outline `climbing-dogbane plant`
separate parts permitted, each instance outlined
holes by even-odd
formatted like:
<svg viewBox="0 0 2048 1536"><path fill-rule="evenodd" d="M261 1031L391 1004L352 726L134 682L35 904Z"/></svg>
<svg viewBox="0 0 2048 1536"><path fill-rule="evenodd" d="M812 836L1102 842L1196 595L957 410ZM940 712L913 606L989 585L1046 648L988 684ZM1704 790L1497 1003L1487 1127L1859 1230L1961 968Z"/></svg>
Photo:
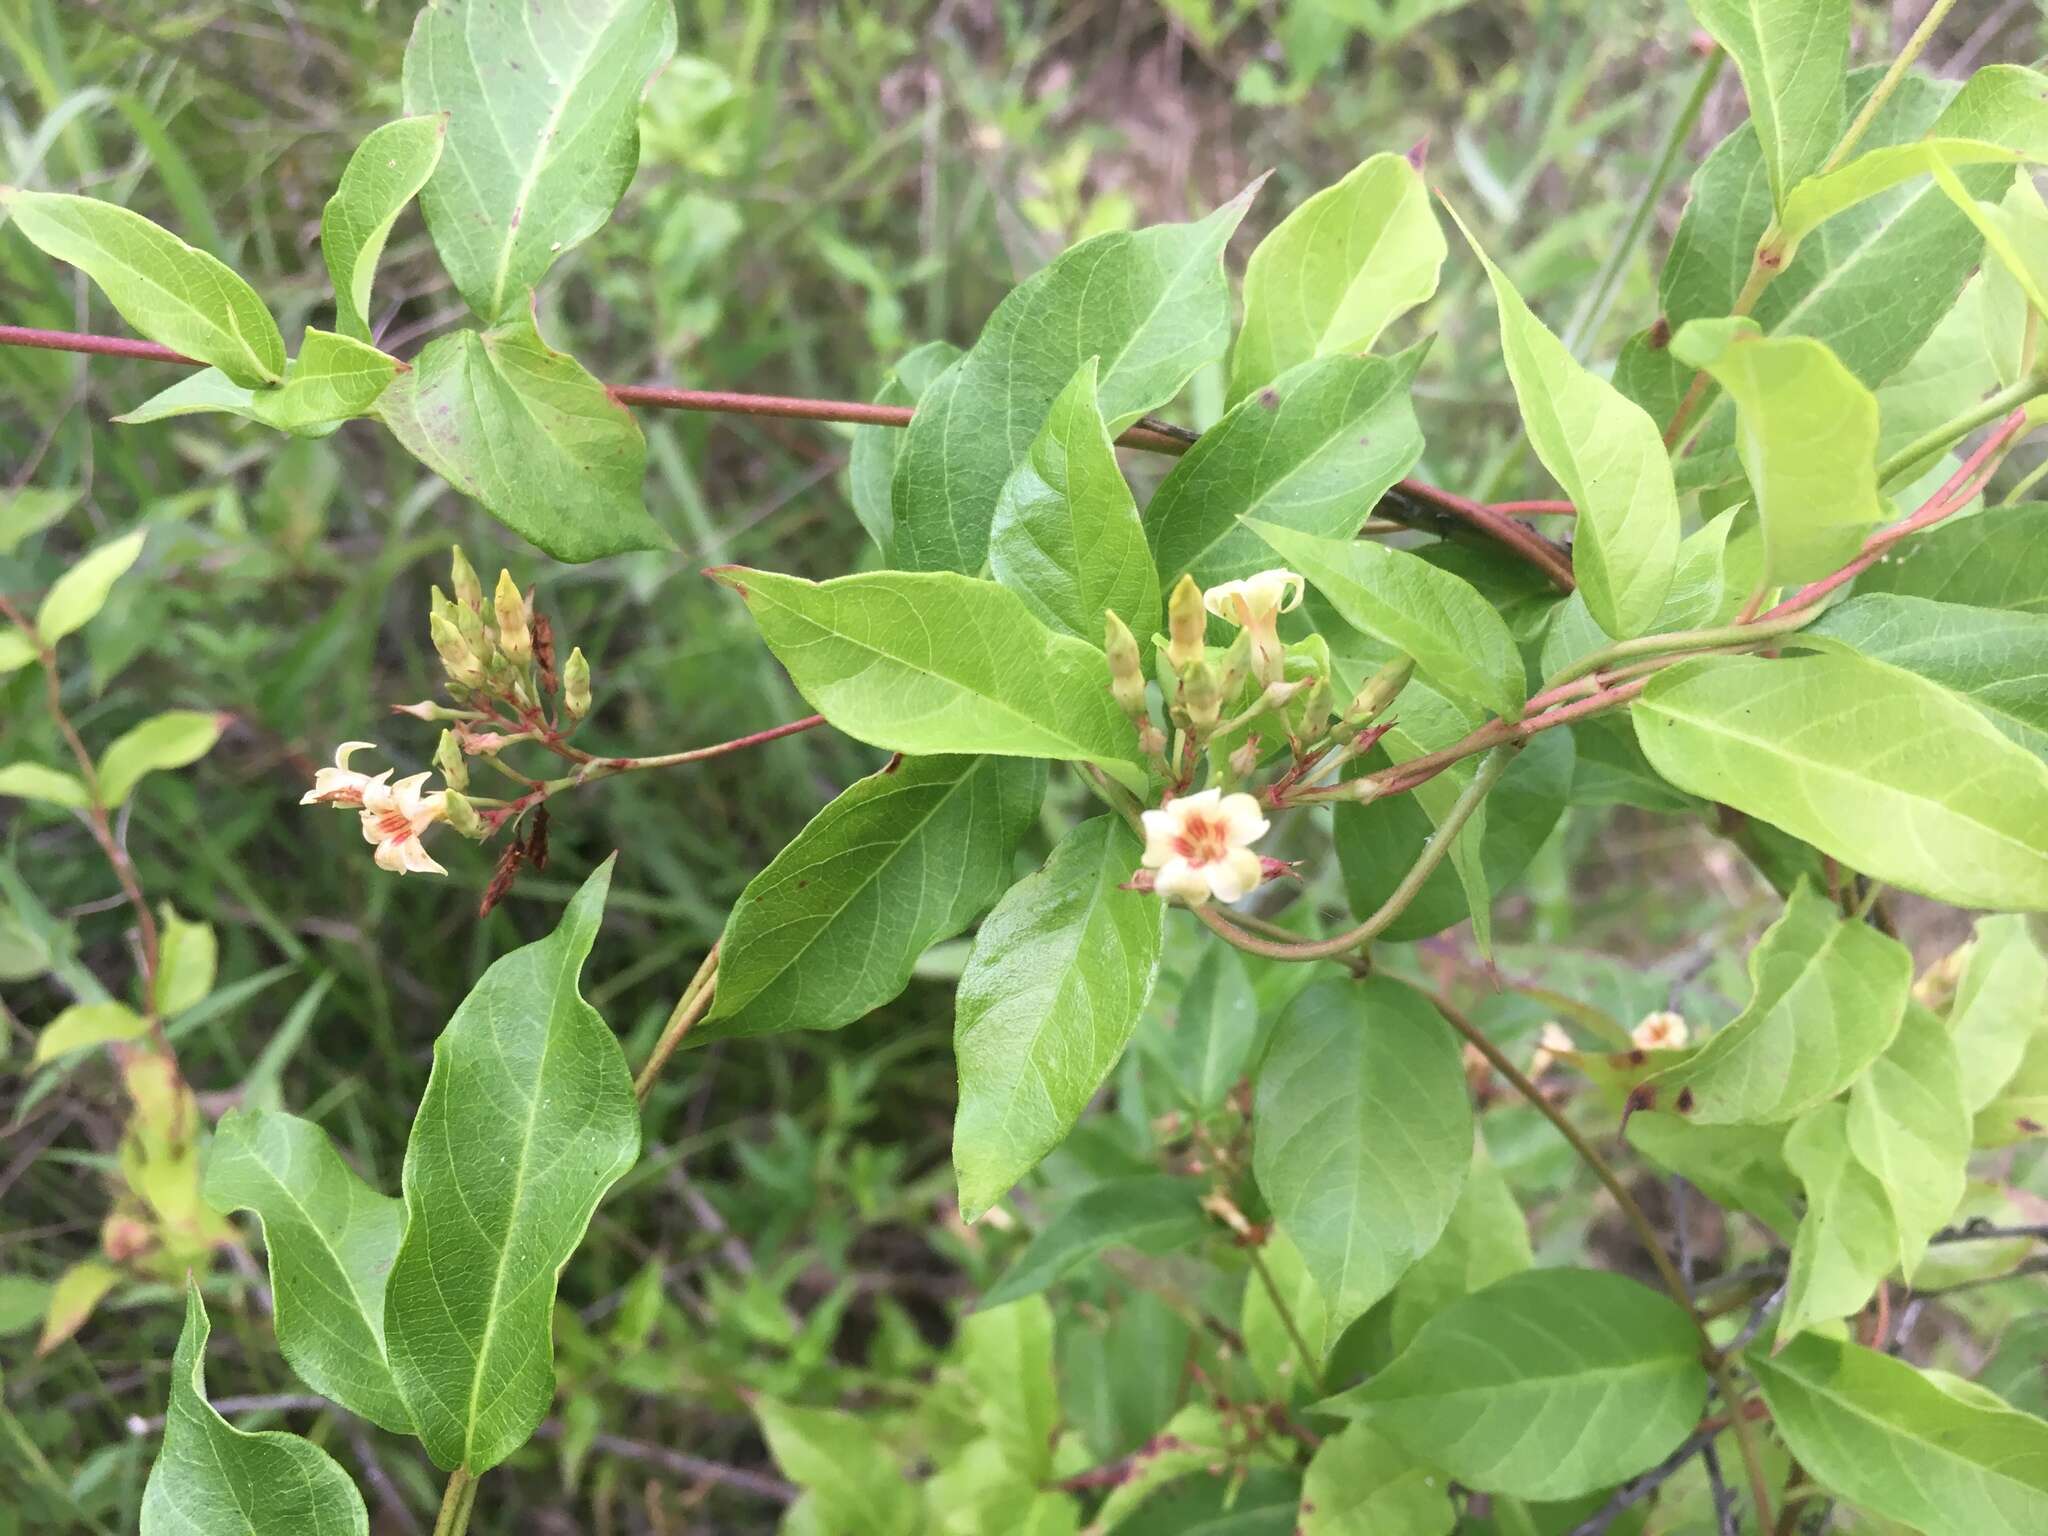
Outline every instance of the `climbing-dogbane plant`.
<svg viewBox="0 0 2048 1536"><path fill-rule="evenodd" d="M2048 911L2048 563L2039 507L1982 504L1999 464L2043 418L2048 216L2033 189L2048 78L1997 64L1948 93L1914 66L1945 5L1887 68L1851 73L1848 0L1693 4L1741 75L1751 116L1700 165L1659 287L1662 310L1609 372L1589 364L1519 291L1505 240L1439 211L1416 158L1384 153L1278 218L1256 186L1202 219L1088 238L1016 286L968 349L920 348L877 405L778 401L778 412L857 421L853 491L879 565L822 580L732 565L713 570L815 713L730 742L636 755L598 747L593 668L509 573L488 594L459 550L427 616L448 694L399 711L441 731L432 772L394 779L376 742L337 741L303 813L355 815L370 858L394 874L441 874L433 839L501 840L486 907L547 855L547 821L574 792L825 727L875 749L875 772L844 789L752 878L637 1075L578 982L601 921L611 864L585 876L551 934L496 959L441 1032L396 1189L365 1184L315 1124L275 1109L237 1109L212 1128L194 1229L163 1250L203 1269L224 1211L260 1222L283 1358L316 1393L423 1448L448 1476L439 1532L465 1529L483 1476L521 1448L550 1410L555 1278L640 1146L661 1072L695 1043L843 1026L897 997L930 947L973 931L956 987L954 1173L967 1222L1010 1202L1101 1096L1174 1103L1158 1165L1101 1177L1060 1201L954 1346L967 1429L917 1486L872 1422L764 1397L755 1410L813 1532L1103 1530L1170 1508L1215 1464L1301 1529L1440 1536L1483 1495L1497 1514L1574 1501L1589 1532L1725 1450L1756 1532L1811 1499L1944 1536L2016 1536L2048 1528L2048 1420L1884 1351L1890 1297L1961 1240L1976 1153L2042 1133L2048 971L2024 915ZM0 193L21 234L86 273L163 358L202 366L123 418L223 411L296 434L366 417L549 557L576 562L668 543L641 500L643 446L628 405L768 409L747 397L607 386L542 338L533 302L552 265L607 218L632 179L638 95L676 40L665 0L478 0L421 11L403 73L404 117L365 138L321 220L335 319L288 347L259 295L218 261L113 204L30 189ZM1545 993L1558 1016L1519 1060L1402 946L1469 921L1484 964L1493 906L1575 805L1703 816L1755 856L1784 905L1748 955L1748 996L1678 1011ZM1048 1294L1126 1249L1198 1257L1232 1278L1253 1403L1189 1401L1099 1477L1054 1383ZM367 1530L345 1472L304 1439L235 1430L205 1400L206 1307L192 1291L143 1531ZM1526 502L1474 500L1411 478L1445 412L1416 405L1434 355L1418 329L1446 260L1489 289L1505 376L1533 451ZM1534 1262L1516 1194L1473 1135L1499 1084L1562 1135L1618 1208L1653 1280ZM1562 1100L1606 1105L1636 1151L1783 1244L1723 1306ZM378 349L377 256L412 199L476 324L403 359ZM28 762L0 769L0 791L104 815L139 775L204 752L203 728L168 725L79 778ZM87 619L134 552L88 556L0 650L23 666ZM1922 975L1888 918L1888 890L1987 913L1970 949ZM48 1054L105 1043L139 1061L163 1000L131 1015L98 1003L49 1027ZM1227 380L1228 409L1193 433L1164 419L1200 373ZM1175 458L1142 506L1118 449ZM1273 224L1251 251L1237 317L1228 251L1252 219ZM2013 338L1977 325L1994 293L2026 318Z"/></svg>

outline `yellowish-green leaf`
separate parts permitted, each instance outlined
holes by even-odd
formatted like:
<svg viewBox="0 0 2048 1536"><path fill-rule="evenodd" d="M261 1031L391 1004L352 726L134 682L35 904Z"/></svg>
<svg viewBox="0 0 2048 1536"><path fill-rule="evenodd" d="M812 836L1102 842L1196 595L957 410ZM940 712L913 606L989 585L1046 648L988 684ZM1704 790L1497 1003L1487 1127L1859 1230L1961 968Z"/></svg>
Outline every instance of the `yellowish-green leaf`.
<svg viewBox="0 0 2048 1536"><path fill-rule="evenodd" d="M213 989L217 964L217 940L211 925L182 918L167 902L159 906L159 957L156 981L156 1010L160 1017L171 1018L204 999Z"/></svg>
<svg viewBox="0 0 2048 1536"><path fill-rule="evenodd" d="M102 609L115 582L133 566L143 547L146 533L139 529L121 538L96 548L62 574L46 594L38 610L35 623L38 637L48 647L90 622Z"/></svg>
<svg viewBox="0 0 2048 1536"><path fill-rule="evenodd" d="M1885 516L1875 477L1881 417L1875 396L1846 369L1823 342L1800 336L1764 336L1752 320L1731 319L1690 321L1671 341L1673 355L1689 366L1703 369L1726 389L1737 410L1736 447L1761 516L1766 553L1765 579L1773 584L1809 581L1833 571L1854 556L1871 525Z"/></svg>
<svg viewBox="0 0 2048 1536"><path fill-rule="evenodd" d="M148 773L179 768L197 760L213 748L230 717L212 712L177 710L159 714L130 729L112 743L101 758L96 770L104 803L110 808L121 806L135 786Z"/></svg>
<svg viewBox="0 0 2048 1536"><path fill-rule="evenodd" d="M324 437L342 421L367 414L399 374L399 361L361 340L308 328L298 357L290 363L281 386L250 389L236 384L217 369L204 369L175 383L114 420L135 426L179 416L217 412L235 415L299 436Z"/></svg>
<svg viewBox="0 0 2048 1536"><path fill-rule="evenodd" d="M1780 220L1789 250L1821 223L1852 206L1916 175L1933 174L1964 164L2015 164L2026 158L2022 152L1999 144L1956 138L1933 138L1905 144L1886 146L1860 155L1827 175L1811 177L1792 190Z"/></svg>
<svg viewBox="0 0 2048 1536"><path fill-rule="evenodd" d="M250 285L218 259L191 246L140 215L119 206L85 197L0 188L0 204L25 236L47 254L81 269L99 286L122 317L142 335L218 369L234 382L249 388L279 381L285 369L284 342L274 319Z"/></svg>
<svg viewBox="0 0 2048 1536"><path fill-rule="evenodd" d="M1916 676L1850 655L1814 655L1774 660L1739 657L1690 660L1657 675L1633 709L1637 736L1656 771L1681 789L1758 817L1877 879L1960 906L2015 911L2048 910L2048 765L2006 739L1971 706Z"/></svg>
<svg viewBox="0 0 2048 1536"><path fill-rule="evenodd" d="M69 1005L38 1034L32 1065L39 1065L72 1051L108 1043L132 1041L148 1033L147 1021L123 1002L108 1000Z"/></svg>
<svg viewBox="0 0 2048 1536"><path fill-rule="evenodd" d="M1833 1102L1816 1106L1795 1121L1785 1140L1785 1159L1804 1187L1807 1208L1793 1238L1784 1310L1777 1323L1777 1338L1783 1342L1818 1324L1853 1316L1867 1304L1881 1281L1899 1261L1901 1242L1884 1186L1850 1151L1847 1107Z"/></svg>
<svg viewBox="0 0 2048 1536"><path fill-rule="evenodd" d="M1457 1512L1450 1498L1449 1480L1432 1462L1418 1459L1364 1423L1354 1423L1315 1449L1304 1478L1298 1536L1448 1536L1457 1523Z"/></svg>
<svg viewBox="0 0 2048 1536"><path fill-rule="evenodd" d="M33 763L15 763L0 767L0 797L10 796L39 801L69 809L85 810L90 804L90 797L84 784L74 776Z"/></svg>
<svg viewBox="0 0 2048 1536"><path fill-rule="evenodd" d="M1689 0L1696 19L1737 63L1777 208L1784 210L1790 190L1820 167L1839 137L1844 123L1844 87L1851 28L1851 0Z"/></svg>
<svg viewBox="0 0 2048 1536"><path fill-rule="evenodd" d="M1287 216L1253 251L1246 268L1243 291L1245 316L1232 356L1230 398L1234 404L1304 361L1327 355L1368 352L1387 325L1434 294L1447 248L1421 176L1404 155L1383 152L1367 159L1339 182L1314 194Z"/></svg>
<svg viewBox="0 0 2048 1536"><path fill-rule="evenodd" d="M1498 309L1503 352L1532 448L1578 510L1574 524L1573 567L1580 593L1596 621L1609 634L1622 639L1643 633L1657 619L1673 583L1680 539L1680 518L1669 458L1657 423L1607 381L1584 368L1534 313L1460 220L1460 226L1488 274Z"/></svg>
<svg viewBox="0 0 2048 1536"><path fill-rule="evenodd" d="M393 224L406 205L418 194L440 161L448 129L448 114L434 113L385 123L366 136L351 156L335 192L324 207L321 220L321 247L336 299L336 329L345 336L370 343L369 306L376 269Z"/></svg>
<svg viewBox="0 0 2048 1536"><path fill-rule="evenodd" d="M1977 200L1956 175L1949 160L1938 156L1931 165L1932 176L1943 191L1974 223L2004 272L2015 282L2030 306L2038 315L2048 316L2048 211L2030 177L2022 175L2002 202L1993 204Z"/></svg>
<svg viewBox="0 0 2048 1536"><path fill-rule="evenodd" d="M1444 1233L1398 1283L1391 1296L1389 1322L1392 1349L1404 1350L1427 1320L1455 1300L1533 1266L1534 1258L1526 1219L1507 1182L1487 1152L1483 1140L1476 1140L1471 1167Z"/></svg>
<svg viewBox="0 0 2048 1536"><path fill-rule="evenodd" d="M1849 1090L1846 1133L1853 1154L1883 1188L1899 1239L1896 1261L1910 1281L1932 1236L1952 1219L1964 1195L1971 1138L1970 1114L1964 1103L1957 1048L1942 1021L1916 1003L1909 1003L1900 1027L1888 1049Z"/></svg>
<svg viewBox="0 0 2048 1536"><path fill-rule="evenodd" d="M2031 1037L2048 1028L2048 960L2023 917L2009 915L1980 917L1948 1018L1960 1068L1963 1101L1970 1112L1980 1111L1993 1101L2018 1069Z"/></svg>
<svg viewBox="0 0 2048 1536"><path fill-rule="evenodd" d="M962 1321L957 1346L982 1428L1003 1447L1005 1463L1034 1482L1043 1482L1052 1472L1053 1437L1060 1415L1053 1370L1053 1315L1042 1295L1033 1295L997 1308L977 1310Z"/></svg>
<svg viewBox="0 0 2048 1536"><path fill-rule="evenodd" d="M917 1495L870 1419L832 1410L794 1406L762 1395L751 1404L771 1454L781 1471L816 1501L821 1530L845 1536L900 1536L920 1529Z"/></svg>
<svg viewBox="0 0 2048 1536"><path fill-rule="evenodd" d="M57 523L77 502L81 493L76 485L43 487L30 485L0 492L0 554L10 554L23 540Z"/></svg>
<svg viewBox="0 0 2048 1536"><path fill-rule="evenodd" d="M60 1274L50 1291L36 1352L38 1356L45 1355L76 1334L104 1298L123 1278L120 1272L109 1265L89 1259L70 1266Z"/></svg>

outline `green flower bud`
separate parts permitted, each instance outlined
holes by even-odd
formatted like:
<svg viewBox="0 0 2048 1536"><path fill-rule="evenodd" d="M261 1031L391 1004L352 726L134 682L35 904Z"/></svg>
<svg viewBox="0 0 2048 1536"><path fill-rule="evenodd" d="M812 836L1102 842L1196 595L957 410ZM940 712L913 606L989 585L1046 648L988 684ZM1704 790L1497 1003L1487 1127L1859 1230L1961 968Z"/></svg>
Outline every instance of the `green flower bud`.
<svg viewBox="0 0 2048 1536"><path fill-rule="evenodd" d="M526 602L509 570L501 570L494 596L498 645L514 665L523 668L532 660L532 643Z"/></svg>
<svg viewBox="0 0 2048 1536"><path fill-rule="evenodd" d="M1402 654L1387 662L1368 680L1344 712L1341 728L1353 734L1359 729L1371 723L1392 704L1412 676L1414 669L1413 659Z"/></svg>
<svg viewBox="0 0 2048 1536"><path fill-rule="evenodd" d="M1137 641L1123 620L1112 610L1106 613L1105 651L1110 673L1112 695L1121 710L1134 720L1146 714L1146 685Z"/></svg>
<svg viewBox="0 0 2048 1536"><path fill-rule="evenodd" d="M481 819L471 802L461 793L451 788L443 796L444 818L449 826L459 834L468 837L479 837L483 830Z"/></svg>
<svg viewBox="0 0 2048 1536"><path fill-rule="evenodd" d="M1189 663L1182 671L1182 697L1190 728L1199 739L1213 732L1219 721L1223 700L1216 669L1205 659L1198 659Z"/></svg>
<svg viewBox="0 0 2048 1536"><path fill-rule="evenodd" d="M1203 655L1207 616L1201 590L1190 575L1184 573L1171 592L1168 603L1169 642L1167 659L1175 669L1184 669Z"/></svg>
<svg viewBox="0 0 2048 1536"><path fill-rule="evenodd" d="M483 668L476 653L467 642L453 620L442 613L436 613L430 620L430 637L441 659L450 682L465 687L474 687L483 681Z"/></svg>
<svg viewBox="0 0 2048 1536"><path fill-rule="evenodd" d="M451 584L458 602L480 616L483 608L483 596L480 580L460 546L453 546L451 553Z"/></svg>
<svg viewBox="0 0 2048 1536"><path fill-rule="evenodd" d="M564 665L562 676L562 700L564 709L572 720L581 720L588 714L592 703L590 670L587 660L578 646L572 649Z"/></svg>
<svg viewBox="0 0 2048 1536"><path fill-rule="evenodd" d="M441 733L434 758L435 765L449 789L460 791L469 787L466 758L453 732L445 730Z"/></svg>

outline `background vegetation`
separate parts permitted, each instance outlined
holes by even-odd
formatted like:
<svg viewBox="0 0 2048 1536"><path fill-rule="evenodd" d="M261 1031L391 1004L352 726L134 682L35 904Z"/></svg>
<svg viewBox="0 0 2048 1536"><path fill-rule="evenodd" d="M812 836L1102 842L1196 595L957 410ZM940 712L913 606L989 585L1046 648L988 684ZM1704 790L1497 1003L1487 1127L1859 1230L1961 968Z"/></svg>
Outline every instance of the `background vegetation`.
<svg viewBox="0 0 2048 1536"><path fill-rule="evenodd" d="M625 850L587 991L639 1060L746 879L876 754L827 732L681 773L631 777L574 797L554 820L552 865L478 920L491 853L445 840L451 881L394 880L373 869L351 819L298 811L294 800L340 737L374 735L413 772L432 737L384 709L435 692L425 604L455 540L488 572L507 563L596 663L595 738L652 753L728 738L805 712L736 603L696 573L725 560L822 575L871 561L844 487L848 436L810 423L647 414L650 510L681 548L578 568L545 563L368 427L303 442L207 417L110 432L103 423L166 382L154 365L0 349L0 505L64 498L58 530L0 553L0 590L32 594L108 531L150 523L174 580L125 586L91 631L69 708L96 742L167 704L230 712L224 743L193 771L159 779L122 829L147 891L221 935L220 990L173 1031L204 1108L267 1095L326 1125L374 1185L390 1189L435 1032L489 958L549 928L565 896L608 850ZM1536 308L1612 347L1655 312L1653 272L1694 156L1743 114L1733 71L1713 90L1647 238L1619 268L1605 315L1583 311L1698 70L1680 0L1322 0L885 4L682 0L683 51L649 93L638 178L616 217L546 288L544 325L603 378L865 399L906 349L932 337L967 343L1007 287L1082 234L1204 212L1271 168L1235 251L1369 152L1428 142L1430 168ZM920 985L852 1029L699 1051L656 1090L648 1154L607 1201L563 1283L559 1416L492 1484L483 1530L766 1530L787 1497L744 1406L753 1392L894 1413L950 1340L959 1306L999 1274L1039 1212L1027 1185L1005 1218L965 1229L950 1206L951 1012L944 987ZM293 332L326 291L316 243L319 208L363 132L399 114L397 74L413 7L386 0L0 0L0 181L98 195L147 213L246 273ZM26 1053L79 974L126 977L125 928L104 862L77 823L14 813L0 835L0 1068L1 1487L54 1477L90 1521L132 1529L180 1316L173 1286L127 1288L68 1344L33 1354L50 1279L97 1247L122 1093L103 1061L30 1074ZM1670 1000L1726 1016L1746 993L1738 959L1779 903L1755 868L1690 821L1574 810L1497 915L1500 971L1537 995L1466 982L1488 1025L1525 1055L1552 988L1598 999L1625 1023ZM1206 1270L1132 1259L1092 1278L1062 1320L1069 1411L1107 1460L1181 1392L1194 1329L1233 1331L1240 1310ZM1465 491L1511 493L1527 479L1477 264L1457 258L1411 333L1442 336L1419 406L1430 447L1418 475ZM1529 1110L1501 1101L1484 1118L1491 1152L1535 1221L1538 1253L1639 1265L1590 1183ZM256 1263L215 1276L214 1397L279 1396L280 1423L309 1422L253 1296ZM417 1531L439 1488L417 1452L331 1411L312 1430L361 1480L378 1530ZM2038 1273L1946 1297L1905 1338L1913 1357L1975 1373L2013 1319L2048 1300ZM0 229L0 318L32 326L120 329L83 278ZM382 342L404 356L462 314L411 214L383 264ZM1968 0L1926 59L1939 75L2048 51L2038 5ZM1146 1166L1158 1156L1135 1093L1083 1127L1048 1167L1074 1179ZM32 667L0 685L1 756L52 756ZM2022 1150L1983 1210L2043 1219L2048 1170ZM1884 59L1926 5L1864 5L1858 58ZM1957 915L1907 904L1901 918L1924 963L1964 936ZM1685 1229L1691 1258L1710 1273L1730 1241L1716 1217ZM1477 965L1455 929L1421 956L1448 978ZM1221 410L1221 374L1196 381L1190 426ZM33 1528L40 1505L0 1495L0 1529ZM1638 1169L1643 1197L1685 1228L1663 1182ZM930 979L947 980L965 944L927 957Z"/></svg>

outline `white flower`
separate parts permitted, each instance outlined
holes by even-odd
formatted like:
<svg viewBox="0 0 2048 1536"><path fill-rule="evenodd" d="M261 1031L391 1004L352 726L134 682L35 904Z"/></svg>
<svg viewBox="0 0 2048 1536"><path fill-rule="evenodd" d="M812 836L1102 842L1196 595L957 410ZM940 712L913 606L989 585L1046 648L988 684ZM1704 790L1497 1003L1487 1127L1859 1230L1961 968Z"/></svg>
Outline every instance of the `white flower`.
<svg viewBox="0 0 2048 1536"><path fill-rule="evenodd" d="M416 872L446 874L446 870L425 852L421 836L423 830L446 815L444 793L423 794L420 789L430 775L420 773L387 785L380 776L363 790L361 824L365 840L376 845L374 859L379 867L400 874Z"/></svg>
<svg viewBox="0 0 2048 1536"><path fill-rule="evenodd" d="M1558 1056L1573 1053L1577 1048L1572 1038L1557 1020L1545 1021L1540 1031L1528 1071L1529 1077L1541 1077L1553 1065Z"/></svg>
<svg viewBox="0 0 2048 1536"><path fill-rule="evenodd" d="M1650 1013L1641 1020L1632 1032L1632 1038L1636 1047L1645 1050L1673 1050L1685 1048L1690 1034L1683 1016L1677 1012L1665 1010Z"/></svg>
<svg viewBox="0 0 2048 1536"><path fill-rule="evenodd" d="M1213 896L1226 903L1235 902L1258 886L1263 875L1261 859L1248 847L1270 828L1251 794L1237 793L1226 796L1214 788L1176 799L1162 808L1143 812L1146 841L1142 865L1156 872L1154 888L1160 895L1197 907Z"/></svg>
<svg viewBox="0 0 2048 1536"><path fill-rule="evenodd" d="M1243 579L1220 584L1204 591L1204 604L1209 612L1237 626L1255 630L1272 630L1280 613L1290 611L1301 603L1305 586L1304 577L1285 568L1274 568Z"/></svg>
<svg viewBox="0 0 2048 1536"><path fill-rule="evenodd" d="M365 792L373 785L379 785L389 776L389 770L374 777L347 768L348 759L356 752L374 748L374 742L350 741L341 744L336 753L334 766L317 769L313 788L302 797L300 804L330 804L342 807L359 807L363 805Z"/></svg>

